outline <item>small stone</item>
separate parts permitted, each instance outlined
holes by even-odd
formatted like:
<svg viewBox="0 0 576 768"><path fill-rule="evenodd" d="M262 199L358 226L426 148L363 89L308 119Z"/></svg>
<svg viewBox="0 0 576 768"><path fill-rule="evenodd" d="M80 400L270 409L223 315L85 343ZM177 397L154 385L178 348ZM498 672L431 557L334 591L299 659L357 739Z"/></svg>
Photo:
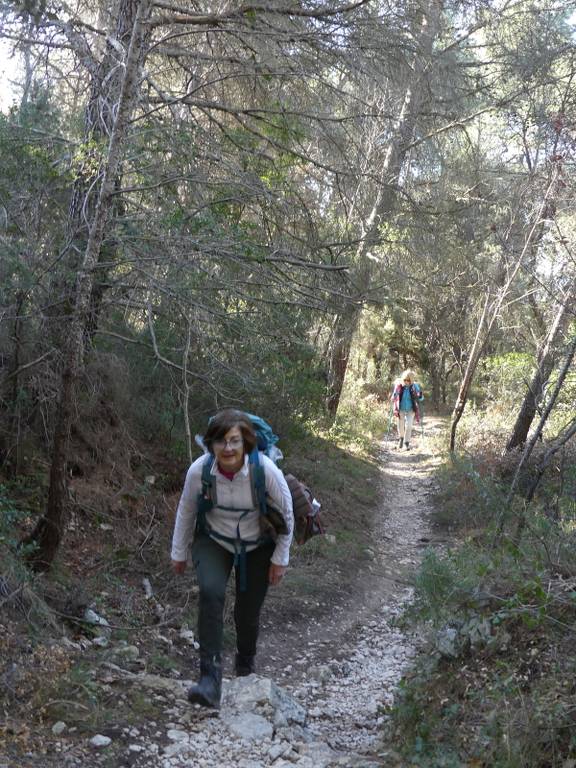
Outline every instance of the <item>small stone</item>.
<svg viewBox="0 0 576 768"><path fill-rule="evenodd" d="M449 658L457 658L461 656L469 639L465 637L460 633L459 628L449 626L445 626L437 632L436 641L436 648L442 656Z"/></svg>
<svg viewBox="0 0 576 768"><path fill-rule="evenodd" d="M309 670L308 675L309 679L314 680L318 682L324 682L330 678L332 673L328 665L318 665L320 666L313 667Z"/></svg>
<svg viewBox="0 0 576 768"><path fill-rule="evenodd" d="M61 645L72 650L78 651L82 650L81 645L78 643L71 641L69 638L65 637L61 639ZM1 764L0 763L0 768L1 768Z"/></svg>
<svg viewBox="0 0 576 768"><path fill-rule="evenodd" d="M54 724L51 730L52 730L52 734L56 736L59 736L67 730L67 724L62 721L58 721L58 722Z"/></svg>
<svg viewBox="0 0 576 768"><path fill-rule="evenodd" d="M167 738L175 742L181 742L189 739L189 734L185 731L180 730L176 729L171 729L167 731Z"/></svg>
<svg viewBox="0 0 576 768"><path fill-rule="evenodd" d="M83 618L84 621L90 624L101 626L107 628L111 627L110 626L107 620L97 614L94 610L90 609L86 609Z"/></svg>
<svg viewBox="0 0 576 768"><path fill-rule="evenodd" d="M111 738L103 735L97 734L99 735L94 736L90 741L91 746L98 749L107 747L111 744L112 740Z"/></svg>
<svg viewBox="0 0 576 768"><path fill-rule="evenodd" d="M286 743L274 743L270 748L268 752L269 757L273 761L275 760L284 754L286 747Z"/></svg>
<svg viewBox="0 0 576 768"><path fill-rule="evenodd" d="M288 720L285 714L281 710L277 710L274 715L273 722L275 729L281 728L286 728L289 724Z"/></svg>
<svg viewBox="0 0 576 768"><path fill-rule="evenodd" d="M168 759L180 757L189 753L190 749L190 744L182 741L177 742L173 742L162 749L163 756ZM176 765L176 763L163 763L167 768L172 765ZM178 765L180 765L179 761Z"/></svg>

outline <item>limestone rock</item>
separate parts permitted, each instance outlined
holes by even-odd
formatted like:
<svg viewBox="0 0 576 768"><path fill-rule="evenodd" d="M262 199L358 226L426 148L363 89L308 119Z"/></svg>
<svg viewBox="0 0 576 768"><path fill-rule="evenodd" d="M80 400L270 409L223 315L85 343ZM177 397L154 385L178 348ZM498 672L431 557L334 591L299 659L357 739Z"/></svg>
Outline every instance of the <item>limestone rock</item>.
<svg viewBox="0 0 576 768"><path fill-rule="evenodd" d="M67 730L67 726L65 722L61 721L58 721L58 722L54 724L51 730L53 735L58 736L65 732Z"/></svg>
<svg viewBox="0 0 576 768"><path fill-rule="evenodd" d="M440 629L436 636L435 645L437 650L442 656L450 658L457 658L461 656L466 649L469 642L460 632L460 628L453 626L445 626Z"/></svg>
<svg viewBox="0 0 576 768"><path fill-rule="evenodd" d="M161 694L168 694L180 699L186 699L186 695L187 683L183 681L168 678L157 675L147 674L138 674L129 677L130 682L149 689Z"/></svg>
<svg viewBox="0 0 576 768"><path fill-rule="evenodd" d="M139 658L140 652L138 647L134 645L121 645L114 649L113 654L118 660L134 661Z"/></svg>
<svg viewBox="0 0 576 768"><path fill-rule="evenodd" d="M264 739L271 739L273 735L273 725L263 716L247 712L234 715L227 712L221 716L221 721L228 727L231 732L239 738L251 741L261 741Z"/></svg>
<svg viewBox="0 0 576 768"><path fill-rule="evenodd" d="M94 736L90 741L91 746L98 749L105 748L109 746L112 742L111 738L103 735L97 734L99 735Z"/></svg>
<svg viewBox="0 0 576 768"><path fill-rule="evenodd" d="M281 712L283 722L305 725L307 715L306 710L287 693L270 679L256 675L250 675L246 677L240 677L225 683L222 707L223 711L253 712L267 709L273 715Z"/></svg>
<svg viewBox="0 0 576 768"><path fill-rule="evenodd" d="M167 738L175 742L189 741L189 734L185 731L180 730L176 729L170 729L167 733Z"/></svg>

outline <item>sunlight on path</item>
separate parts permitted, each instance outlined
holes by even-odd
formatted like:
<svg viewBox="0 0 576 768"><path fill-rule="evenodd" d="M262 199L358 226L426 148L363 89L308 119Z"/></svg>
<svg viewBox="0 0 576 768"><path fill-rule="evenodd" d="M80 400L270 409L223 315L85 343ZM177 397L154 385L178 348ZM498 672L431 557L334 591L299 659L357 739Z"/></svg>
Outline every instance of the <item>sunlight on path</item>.
<svg viewBox="0 0 576 768"><path fill-rule="evenodd" d="M398 451L392 441L383 442L382 459L383 488L381 513L374 534L373 546L377 571L374 582L381 585L371 596L372 609L368 618L362 621L336 659L323 665L317 672L317 679L303 683L294 693L308 707L311 720L310 728L318 737L336 749L367 753L378 752L387 707L392 704L394 693L403 673L417 654L417 638L395 626L395 621L412 599L412 590L409 585L423 552L433 538L428 519L430 510L428 499L432 491L431 476L439 460L429 452L427 440L420 437L414 441L414 450ZM436 422L432 422L429 429L434 431Z"/></svg>

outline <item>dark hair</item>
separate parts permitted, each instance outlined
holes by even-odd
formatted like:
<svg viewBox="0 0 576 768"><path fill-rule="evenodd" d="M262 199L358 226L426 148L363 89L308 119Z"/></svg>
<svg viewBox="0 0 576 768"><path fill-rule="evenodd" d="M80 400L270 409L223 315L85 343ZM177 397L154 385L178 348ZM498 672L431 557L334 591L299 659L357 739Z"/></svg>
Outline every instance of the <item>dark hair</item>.
<svg viewBox="0 0 576 768"><path fill-rule="evenodd" d="M244 453L250 453L257 445L257 437L252 422L244 412L236 409L224 409L211 418L206 432L203 438L204 443L209 451L213 454L213 443L224 438L228 431L236 426L240 429L244 443Z"/></svg>

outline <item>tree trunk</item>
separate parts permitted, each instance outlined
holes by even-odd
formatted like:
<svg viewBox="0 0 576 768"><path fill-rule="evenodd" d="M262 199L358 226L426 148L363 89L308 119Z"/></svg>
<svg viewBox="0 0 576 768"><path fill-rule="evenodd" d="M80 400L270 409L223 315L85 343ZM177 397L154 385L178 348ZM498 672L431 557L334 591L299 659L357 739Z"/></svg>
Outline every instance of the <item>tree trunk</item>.
<svg viewBox="0 0 576 768"><path fill-rule="evenodd" d="M374 353L372 357L374 365L374 374L376 382L380 382L382 378L382 372L383 354L381 350Z"/></svg>
<svg viewBox="0 0 576 768"><path fill-rule="evenodd" d="M20 474L22 462L22 450L20 429L21 421L20 386L20 380L19 373L21 364L22 342L22 318L24 311L25 291L18 291L15 298L15 305L13 333L13 356L11 396L11 424L10 428L11 436L15 441L14 459L10 464L10 471L13 476Z"/></svg>
<svg viewBox="0 0 576 768"><path fill-rule="evenodd" d="M554 352L557 340L565 328L572 315L574 296L573 289L570 289L556 316L538 356L538 364L517 416L513 430L506 447L507 451L519 446L523 446L526 441L528 433L544 393L545 388L554 366Z"/></svg>
<svg viewBox="0 0 576 768"><path fill-rule="evenodd" d="M53 562L66 528L67 464L70 431L73 423L76 385L83 361L84 338L93 284L93 273L97 264L110 208L115 181L120 166L122 145L127 133L129 122L136 99L144 50L145 28L142 23L148 12L149 0L141 0L138 5L126 58L120 95L103 172L102 180L82 264L78 272L73 312L71 318L53 441L53 449L47 507L46 512L26 541L36 545L30 557L31 564L35 570L47 570Z"/></svg>
<svg viewBox="0 0 576 768"><path fill-rule="evenodd" d="M437 410L440 408L441 396L441 376L435 355L431 355L429 364L430 388L430 399L432 408Z"/></svg>
<svg viewBox="0 0 576 768"><path fill-rule="evenodd" d="M367 259L371 249L378 245L381 226L391 215L395 207L398 194L398 187L410 144L413 139L424 91L423 77L428 67L438 29L443 0L430 0L426 12L422 13L419 23L419 50L415 56L411 80L405 92L394 138L388 144L379 171L379 186L370 214L363 224L361 241L356 253L355 262L359 267L358 283L358 302L363 303L372 286L374 271L373 262ZM352 312L345 312L339 322L339 335L333 348L329 364L329 383L326 403L329 414L335 416L339 404L347 369L351 345L361 317L361 305Z"/></svg>
<svg viewBox="0 0 576 768"><path fill-rule="evenodd" d="M477 329L473 345L469 357L468 362L460 387L452 415L452 419L450 435L450 451L453 452L455 448L456 429L464 410L475 371L483 349L487 336L484 332L490 297L489 291L486 296L482 313Z"/></svg>
<svg viewBox="0 0 576 768"><path fill-rule="evenodd" d="M569 370L576 354L576 334L570 344L556 384L548 402L540 418L537 428L526 446L516 469L505 503L500 514L495 537L495 544L501 540L504 528L504 514L511 504L521 477L522 470L526 465L536 443L542 434L545 425L560 393ZM515 539L518 542L525 524L526 508L532 498L545 469L550 459L573 435L576 428L576 423L572 422L558 438L556 442L546 453L540 468L535 474L524 507L517 520Z"/></svg>
<svg viewBox="0 0 576 768"><path fill-rule="evenodd" d="M537 427L534 433L525 448L520 461L518 465L508 493L507 502L509 504L513 497L520 478L521 471L526 464L537 442L541 435L547 420L554 406L562 388L566 377L574 359L576 352L576 334L572 340L569 347L556 384L548 402L541 416Z"/></svg>
<svg viewBox="0 0 576 768"><path fill-rule="evenodd" d="M333 331L333 336L329 356L328 381L328 394L326 400L327 413L333 418L336 416L344 383L353 337L358 323L360 311L358 307L345 314L339 315Z"/></svg>
<svg viewBox="0 0 576 768"><path fill-rule="evenodd" d="M115 113L122 85L123 62L119 62L118 46L112 44L111 40L119 42L126 52L129 45L140 0L114 0L112 11L107 18L102 11L100 23L111 30L101 52L101 61L94 60L90 67L91 76L87 103L84 114L84 151L86 155L76 174L69 207L67 231L67 244L62 253L62 261L66 266L66 271L54 274L50 293L63 299L64 314L70 317L75 287L73 281L78 270L79 256L85 252L97 202L97 193L104 160L99 160L99 147L107 142L113 131ZM97 329L100 309L108 283L107 276L111 268L102 266L99 270L95 270L92 286L92 294L86 328L87 339L91 341ZM67 323L61 323L62 306L58 305L52 313L51 332L53 342L60 348L66 345ZM110 244L100 249L98 262L109 264L114 260L115 246ZM121 198L115 198L113 205L121 213L123 209ZM115 183L120 187L119 173Z"/></svg>
<svg viewBox="0 0 576 768"><path fill-rule="evenodd" d="M576 420L573 420L570 424L566 426L560 435L554 440L553 444L549 447L541 461L529 487L526 499L527 504L531 502L544 474L552 459L572 438L576 433ZM518 539L523 526L523 521L521 520L518 525L518 530L517 537Z"/></svg>
<svg viewBox="0 0 576 768"><path fill-rule="evenodd" d="M459 369L460 375L462 370L461 363L454 362L449 366L447 366L446 353L443 353L441 360L441 402L443 407L446 407L448 402L448 390L449 384L453 377L453 373L455 369Z"/></svg>
<svg viewBox="0 0 576 768"><path fill-rule="evenodd" d="M454 452L455 448L456 429L465 407L471 383L482 352L486 344L504 301L532 244L536 232L548 207L550 198L554 191L561 167L557 164L554 169L537 215L527 236L521 252L514 266L491 309L489 319L486 325L486 330L483 334L488 306L488 296L487 298L467 366L453 412L450 436L450 451Z"/></svg>

